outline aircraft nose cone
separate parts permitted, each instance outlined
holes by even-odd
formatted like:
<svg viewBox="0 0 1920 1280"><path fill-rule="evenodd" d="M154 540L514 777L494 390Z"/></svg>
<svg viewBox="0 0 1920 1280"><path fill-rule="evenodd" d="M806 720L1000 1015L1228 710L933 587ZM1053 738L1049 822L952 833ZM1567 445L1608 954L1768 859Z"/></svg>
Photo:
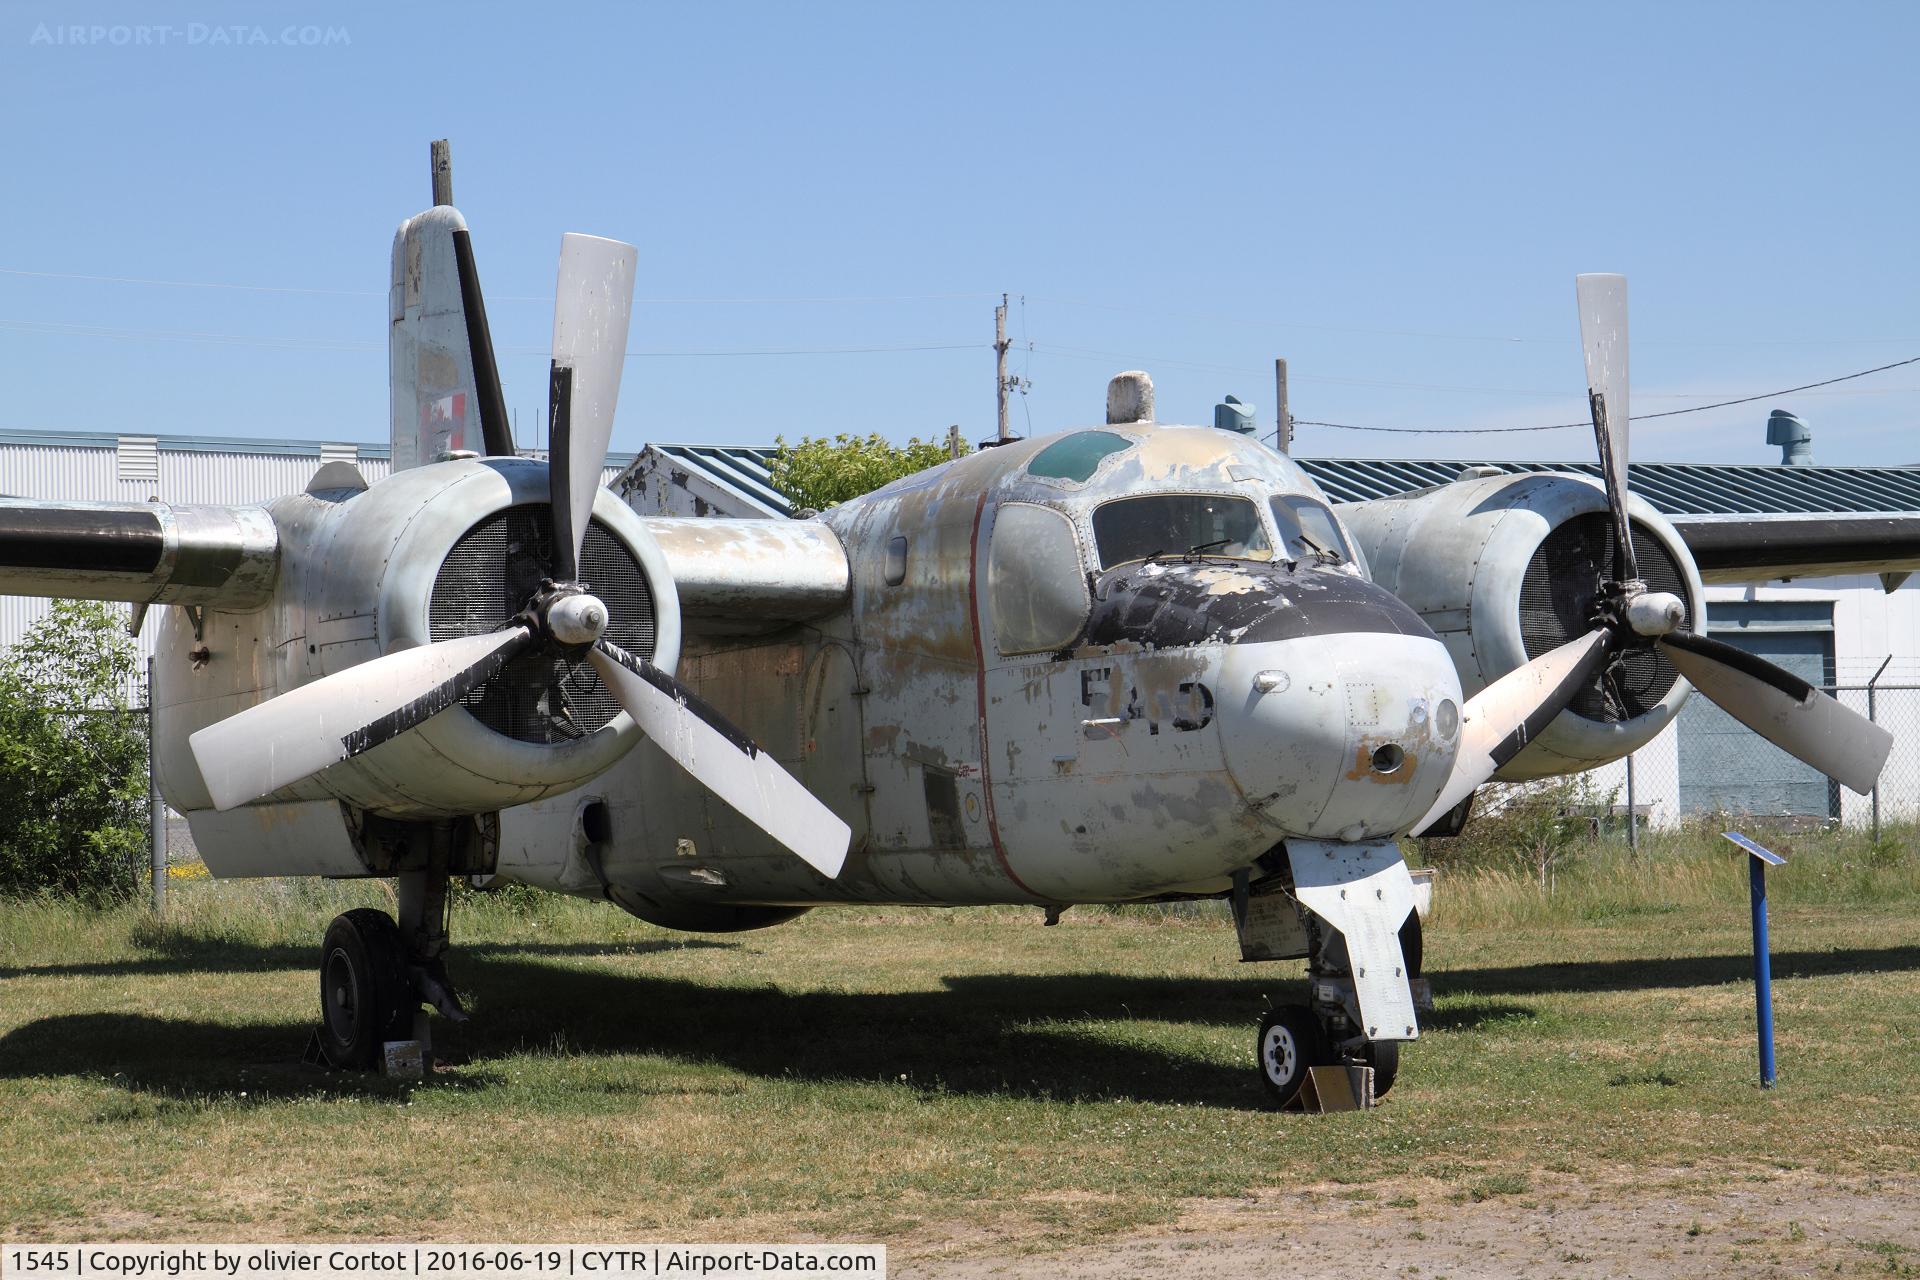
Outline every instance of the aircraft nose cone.
<svg viewBox="0 0 1920 1280"><path fill-rule="evenodd" d="M1277 641L1234 645L1225 660L1218 714L1228 769L1249 804L1283 834L1333 840L1375 839L1401 831L1425 813L1445 785L1459 741L1461 693L1453 663L1436 636L1391 630L1337 631Z"/></svg>

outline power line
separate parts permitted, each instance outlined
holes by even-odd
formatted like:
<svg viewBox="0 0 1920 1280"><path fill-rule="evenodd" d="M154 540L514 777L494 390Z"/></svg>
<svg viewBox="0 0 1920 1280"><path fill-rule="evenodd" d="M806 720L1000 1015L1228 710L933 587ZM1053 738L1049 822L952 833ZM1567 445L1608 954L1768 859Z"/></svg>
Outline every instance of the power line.
<svg viewBox="0 0 1920 1280"><path fill-rule="evenodd" d="M1648 414L1632 414L1633 421L1657 419L1749 403L1828 386L1920 362L1920 355L1876 367L1785 389ZM1489 428L1420 428L1390 427L1296 419L1296 425L1307 425L1346 430L1394 434L1444 434L1467 435L1519 433L1588 428L1590 421L1532 426Z"/></svg>
<svg viewBox="0 0 1920 1280"><path fill-rule="evenodd" d="M378 343L360 340L243 335L194 331L128 329L54 322L0 318L0 330L51 335L141 341L170 341L222 345L256 346L280 349L308 349L345 352L372 352L382 349ZM628 351L628 359L801 356L972 350L985 345L976 341L945 344L915 344L805 348ZM546 348L502 347L503 354L547 356Z"/></svg>
<svg viewBox="0 0 1920 1280"><path fill-rule="evenodd" d="M1121 304L1052 296L1032 295L1035 301L1119 313L1140 314L1265 330L1281 329L1344 334L1513 345L1524 344L1554 345L1568 341L1562 337L1459 333L1263 319L1165 309L1134 304ZM1637 345L1717 347L1738 348L1760 346L1849 345L1915 342L1914 337L1806 338L1760 338L1729 340L1641 338L1636 340Z"/></svg>
<svg viewBox="0 0 1920 1280"><path fill-rule="evenodd" d="M0 267L0 275L42 279L164 287L363 298L387 297L387 291L335 289L56 272ZM772 305L795 304L870 304L924 301L971 300L994 295L956 292L903 295L721 297L636 297L636 305ZM552 295L498 295L493 301L553 304Z"/></svg>

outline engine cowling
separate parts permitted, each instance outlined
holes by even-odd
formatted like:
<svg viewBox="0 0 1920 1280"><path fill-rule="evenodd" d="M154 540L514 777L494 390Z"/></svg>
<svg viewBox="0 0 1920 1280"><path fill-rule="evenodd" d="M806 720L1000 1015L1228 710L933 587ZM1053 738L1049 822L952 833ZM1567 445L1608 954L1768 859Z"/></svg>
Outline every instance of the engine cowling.
<svg viewBox="0 0 1920 1280"><path fill-rule="evenodd" d="M184 742L190 732L271 697L384 654L499 628L524 606L550 564L551 523L545 466L528 460L497 458L447 462L403 471L365 490L317 491L276 500L269 508L280 535L281 564L273 600L257 614L215 616L207 629L207 654L189 665L185 620L168 620L176 660L164 663L169 767L163 781L174 806L188 811L211 806ZM586 663L568 669L548 652L518 657L450 713L265 798L270 801L335 799L354 809L403 820L492 812L577 787L606 770L637 743L642 734ZM607 490L599 490L582 550L581 575L609 610L608 639L672 671L681 643L678 599L667 563L638 517Z"/></svg>
<svg viewBox="0 0 1920 1280"><path fill-rule="evenodd" d="M1340 515L1364 552L1374 578L1418 612L1448 647L1468 698L1511 670L1588 630L1596 583L1611 572L1612 544L1606 495L1599 482L1575 474L1529 473L1474 478L1410 494L1341 506ZM1582 691L1564 711L1496 776L1509 781L1580 771L1620 758L1646 744L1670 722L1692 690L1657 648L1627 652L1612 679ZM1695 563L1675 528L1649 504L1629 494L1629 513L1640 576L1652 591L1673 593L1686 604L1685 628L1705 631L1705 596Z"/></svg>

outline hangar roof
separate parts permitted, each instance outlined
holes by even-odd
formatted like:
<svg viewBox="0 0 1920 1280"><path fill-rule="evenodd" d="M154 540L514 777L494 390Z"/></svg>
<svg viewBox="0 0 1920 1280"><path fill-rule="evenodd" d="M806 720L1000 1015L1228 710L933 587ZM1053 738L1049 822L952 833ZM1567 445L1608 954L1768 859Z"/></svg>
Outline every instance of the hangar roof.
<svg viewBox="0 0 1920 1280"><path fill-rule="evenodd" d="M1884 513L1920 511L1920 469L1896 467L1856 467L1667 463L1635 463L1630 468L1630 487L1670 517L1773 514ZM1389 496L1456 480L1473 464L1462 460L1299 459L1301 464L1337 503ZM1555 471L1600 476L1599 463L1511 462L1486 464L1488 470L1509 473Z"/></svg>
<svg viewBox="0 0 1920 1280"><path fill-rule="evenodd" d="M1631 468L1631 487L1669 516L1783 515L1920 512L1920 468L1640 463ZM1408 492L1457 480L1474 463L1458 460L1297 459L1335 502L1351 502ZM725 487L747 492L761 505L785 515L790 505L771 486L768 465L774 450L768 447L656 444L643 451ZM1598 463L1509 462L1484 464L1499 473L1555 471L1599 475Z"/></svg>

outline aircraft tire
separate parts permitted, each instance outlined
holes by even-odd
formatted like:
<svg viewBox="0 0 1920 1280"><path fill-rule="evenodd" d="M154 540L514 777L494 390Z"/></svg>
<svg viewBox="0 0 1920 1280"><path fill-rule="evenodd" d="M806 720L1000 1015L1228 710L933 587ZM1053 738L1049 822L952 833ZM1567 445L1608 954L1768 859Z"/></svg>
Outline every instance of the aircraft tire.
<svg viewBox="0 0 1920 1280"><path fill-rule="evenodd" d="M328 927L323 942L320 973L322 1011L321 1038L328 1060L336 1066L363 1070L375 1067L386 1041L407 1038L411 1033L411 1015L414 1004L407 969L404 944L393 918L378 910L362 907L336 917Z"/></svg>
<svg viewBox="0 0 1920 1280"><path fill-rule="evenodd" d="M1367 1043L1364 1053L1365 1062L1374 1070L1373 1091L1375 1099L1384 1097L1393 1086L1399 1067L1401 1043L1396 1041L1375 1041Z"/></svg>
<svg viewBox="0 0 1920 1280"><path fill-rule="evenodd" d="M1261 1020L1256 1043L1257 1060L1263 1087L1272 1106L1283 1109L1293 1103L1310 1067L1329 1063L1332 1059L1325 1032L1312 1010L1303 1005L1281 1005L1268 1010Z"/></svg>

